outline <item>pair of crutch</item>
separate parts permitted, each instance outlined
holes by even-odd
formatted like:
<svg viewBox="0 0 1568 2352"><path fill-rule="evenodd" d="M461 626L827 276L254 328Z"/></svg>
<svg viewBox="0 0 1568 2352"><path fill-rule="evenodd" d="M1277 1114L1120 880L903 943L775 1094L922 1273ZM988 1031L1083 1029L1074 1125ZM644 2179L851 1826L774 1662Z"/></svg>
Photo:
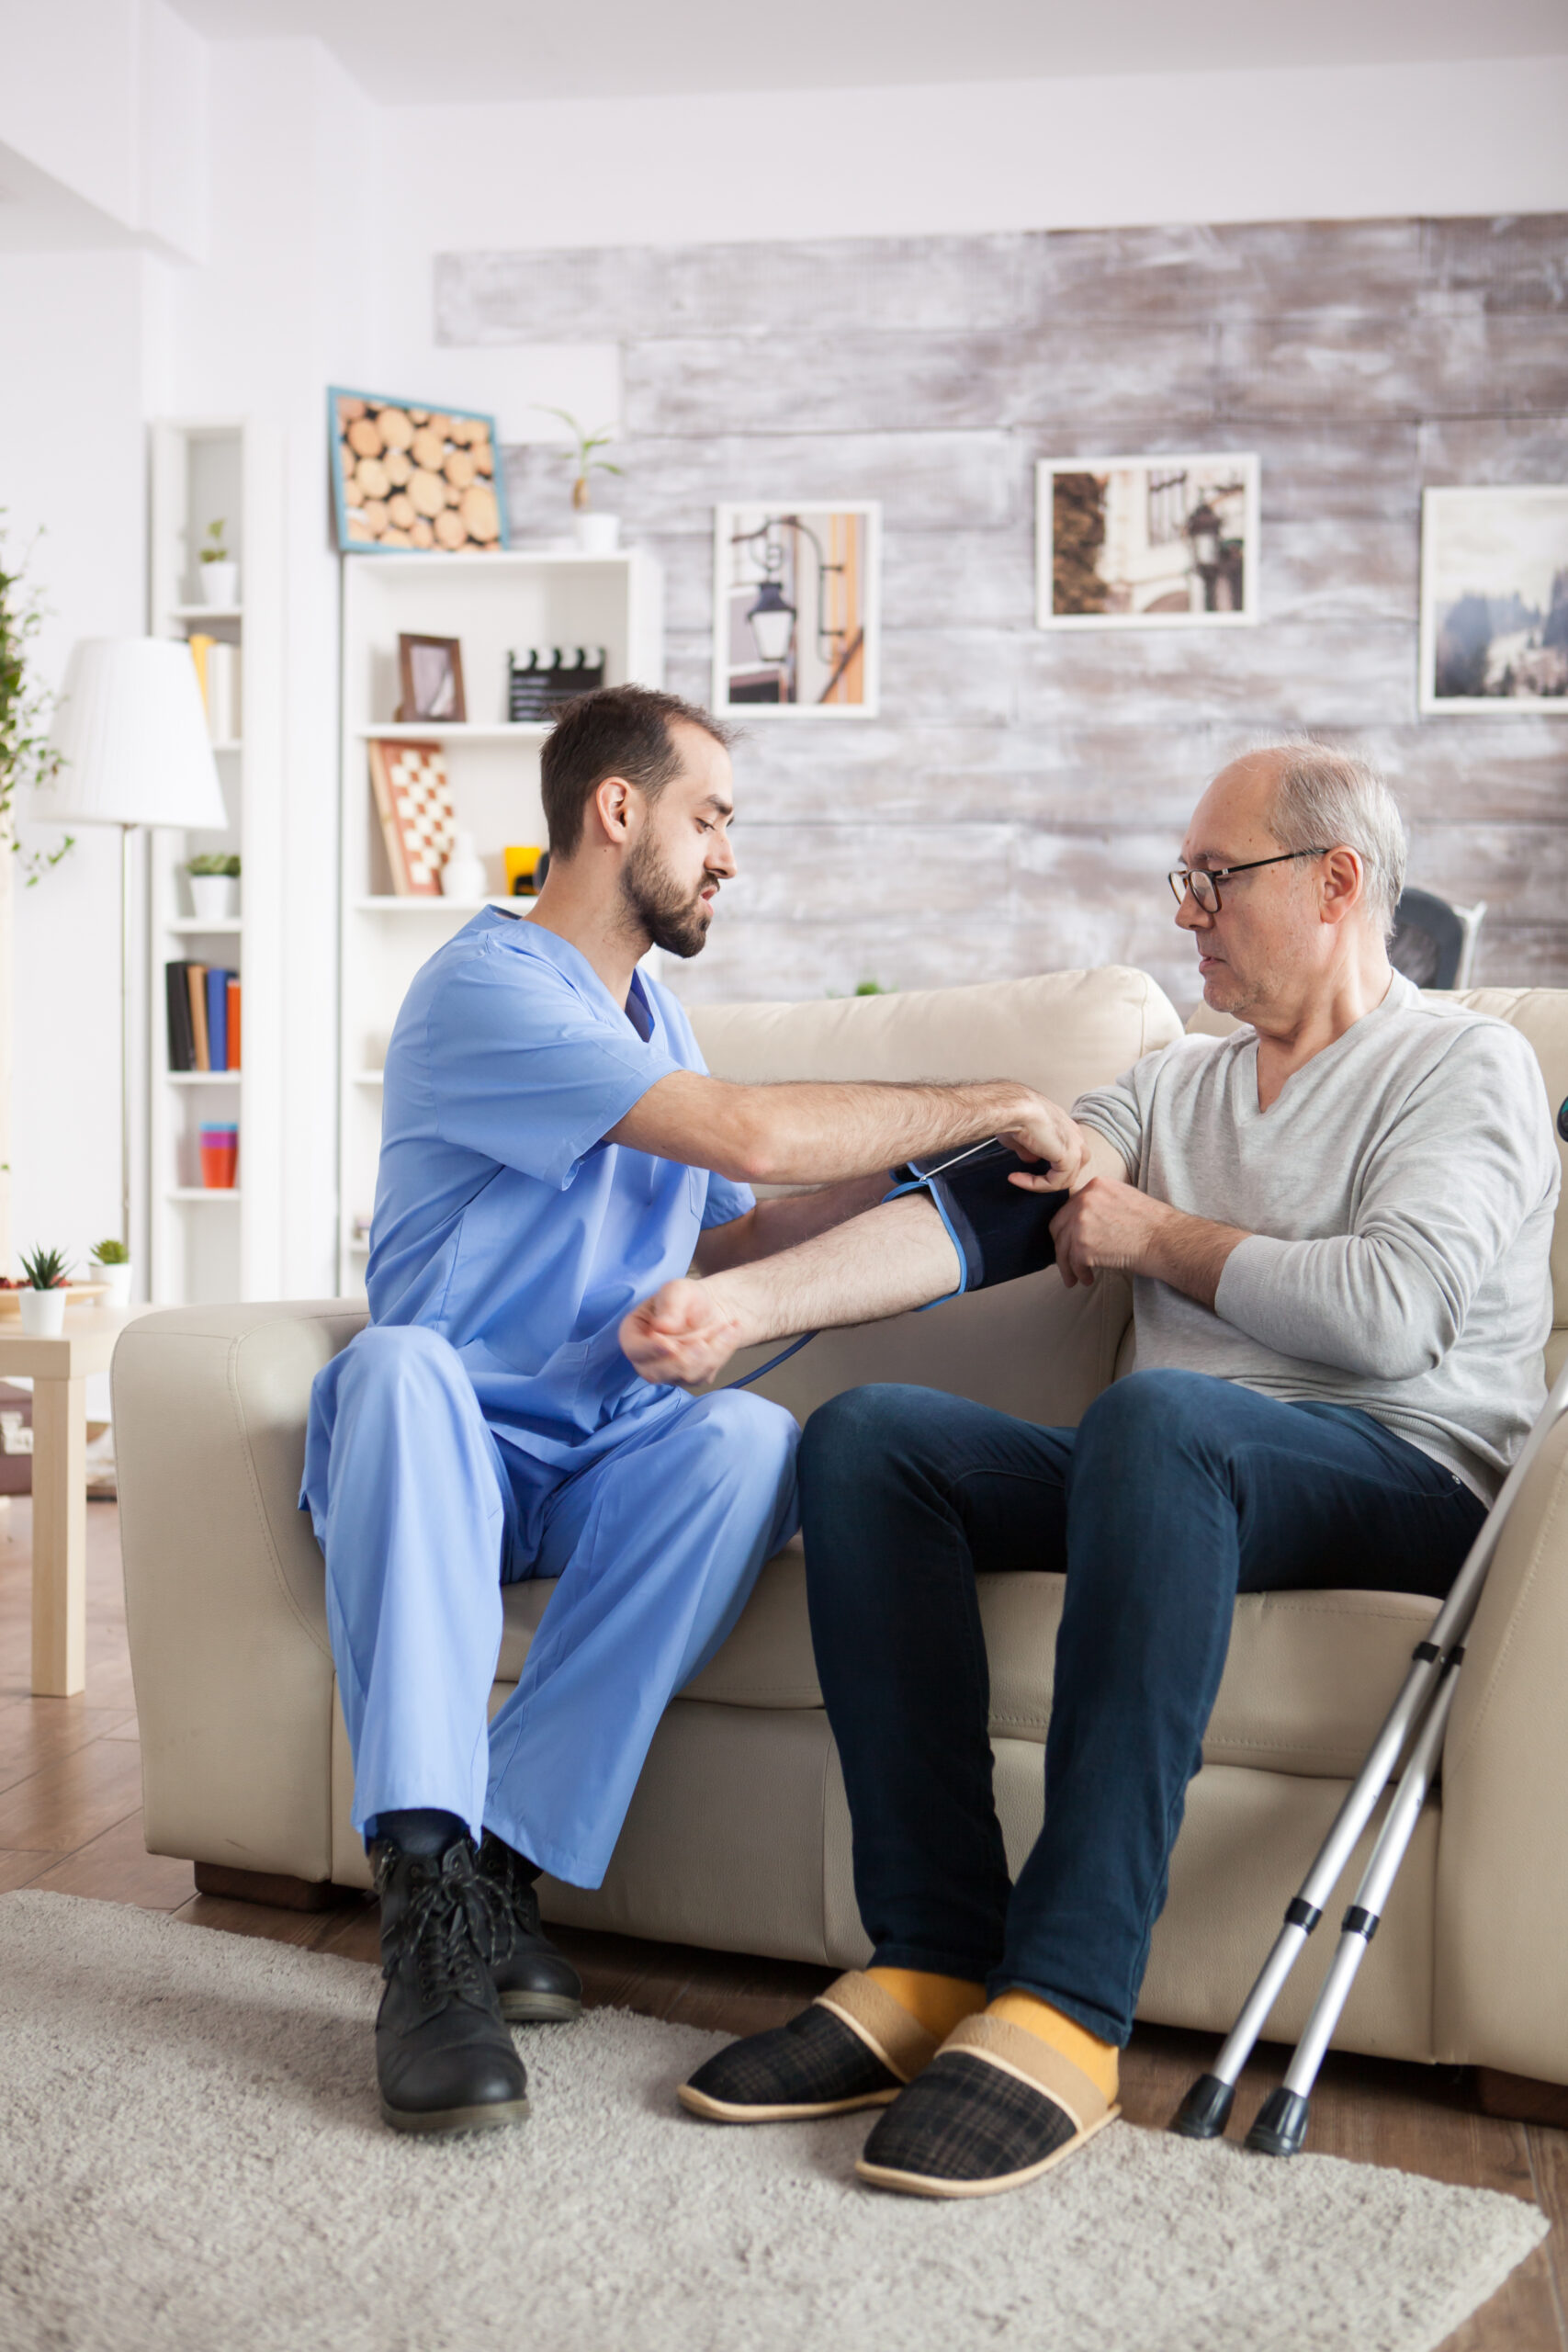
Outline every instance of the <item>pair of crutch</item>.
<svg viewBox="0 0 1568 2352"><path fill-rule="evenodd" d="M1286 1911L1284 1924L1212 2071L1198 2076L1187 2093L1170 2128L1189 2139L1211 2139L1224 2132L1239 2077L1292 1969L1404 1753L1406 1758L1396 1792L1342 1925L1339 1944L1280 2086L1269 2095L1246 2139L1249 2149L1282 2157L1299 2153L1305 2137L1312 2088L1380 1919L1438 1770L1468 1633L1499 1542L1525 1479L1551 1431L1568 1408L1568 1370L1563 1367L1427 1637L1416 1645L1402 1688L1313 1865Z"/></svg>

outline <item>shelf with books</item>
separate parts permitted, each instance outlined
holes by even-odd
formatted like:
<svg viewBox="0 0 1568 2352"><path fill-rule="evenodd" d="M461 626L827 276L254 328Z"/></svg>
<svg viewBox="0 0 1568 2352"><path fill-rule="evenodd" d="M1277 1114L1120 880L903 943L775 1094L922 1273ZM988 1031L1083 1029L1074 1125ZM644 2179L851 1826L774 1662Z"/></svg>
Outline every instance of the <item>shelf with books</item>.
<svg viewBox="0 0 1568 2352"><path fill-rule="evenodd" d="M208 709L229 825L220 833L154 832L150 843L149 1229L147 1250L152 1295L168 1303L213 1303L277 1295L281 1285L282 1091L283 513L281 438L271 429L236 421L163 422L152 426L150 609L155 632L190 642ZM198 852L238 855L243 876L243 912L215 918L189 915L183 867ZM239 567L240 598L220 605L198 600L198 551L220 519L228 555ZM239 1131L244 1186L202 1185L203 1126ZM186 1216L186 1209L216 1200L234 1204L233 1217ZM175 999L197 978L185 1019L175 1025ZM243 1054L224 1034L238 1026L243 998ZM197 999L210 1036L198 1045ZM237 1067L200 1068L207 1058Z"/></svg>
<svg viewBox="0 0 1568 2352"><path fill-rule="evenodd" d="M662 572L650 554L637 548L589 559L573 549L532 549L474 557L400 553L395 560L358 554L344 558L342 615L340 1125L339 1291L362 1290L365 1250L354 1233L354 1216L375 1194L383 1090L379 1069L400 1002L416 971L446 939L489 904L525 913L529 903L506 897L505 849L544 843L547 836L537 779L547 723L510 721L508 656L541 647L603 649L605 683L662 683ZM440 773L419 780L449 811L449 825L468 834L484 870L485 896L402 895L371 787L370 742L438 744ZM398 639L403 635L457 639L461 648L465 718L412 722L392 718L405 697Z"/></svg>

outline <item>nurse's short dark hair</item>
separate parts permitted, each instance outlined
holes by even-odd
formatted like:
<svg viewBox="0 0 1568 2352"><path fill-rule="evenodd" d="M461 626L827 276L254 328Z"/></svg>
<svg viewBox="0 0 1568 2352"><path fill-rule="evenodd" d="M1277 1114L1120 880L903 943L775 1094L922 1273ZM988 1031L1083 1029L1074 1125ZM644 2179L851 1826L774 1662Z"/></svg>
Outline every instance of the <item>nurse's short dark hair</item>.
<svg viewBox="0 0 1568 2352"><path fill-rule="evenodd" d="M679 722L700 729L720 745L728 747L732 732L708 712L671 694L629 684L585 694L566 706L545 743L541 762L541 790L552 858L570 858L581 842L586 809L600 784L611 777L624 778L652 798L679 773L682 754L671 730Z"/></svg>

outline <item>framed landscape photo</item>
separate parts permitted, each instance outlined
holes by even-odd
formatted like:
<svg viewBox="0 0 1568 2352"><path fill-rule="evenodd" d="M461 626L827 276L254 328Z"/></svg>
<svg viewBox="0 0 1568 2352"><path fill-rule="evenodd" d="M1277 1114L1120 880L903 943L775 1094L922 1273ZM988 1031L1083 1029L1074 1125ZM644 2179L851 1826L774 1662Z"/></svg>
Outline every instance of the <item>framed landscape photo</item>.
<svg viewBox="0 0 1568 2352"><path fill-rule="evenodd" d="M1206 454L1049 458L1037 464L1037 623L1041 628L1180 628L1249 625L1257 620L1258 463L1252 454Z"/></svg>
<svg viewBox="0 0 1568 2352"><path fill-rule="evenodd" d="M716 510L714 709L796 718L872 718L879 709L881 509L875 502L728 503Z"/></svg>
<svg viewBox="0 0 1568 2352"><path fill-rule="evenodd" d="M1429 488L1423 492L1419 708L1424 715L1568 716L1568 485Z"/></svg>

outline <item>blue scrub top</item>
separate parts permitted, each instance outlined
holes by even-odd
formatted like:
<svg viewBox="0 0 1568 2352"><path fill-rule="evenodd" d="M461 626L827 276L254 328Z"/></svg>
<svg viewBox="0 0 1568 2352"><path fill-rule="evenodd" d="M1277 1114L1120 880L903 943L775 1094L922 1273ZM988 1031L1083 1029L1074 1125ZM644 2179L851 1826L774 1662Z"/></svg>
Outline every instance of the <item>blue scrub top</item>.
<svg viewBox="0 0 1568 2352"><path fill-rule="evenodd" d="M444 946L417 973L392 1031L385 1069L382 1142L367 1281L373 1322L433 1329L459 1351L491 1426L529 1455L565 1466L609 1423L673 1406L681 1392L643 1383L618 1347L617 1327L628 1309L667 1280L687 1273L701 1229L734 1220L754 1205L750 1191L718 1175L603 1141L605 1135L660 1077L705 1067L682 1008L671 993L637 971L623 1011L578 949L537 925L487 908Z"/></svg>

